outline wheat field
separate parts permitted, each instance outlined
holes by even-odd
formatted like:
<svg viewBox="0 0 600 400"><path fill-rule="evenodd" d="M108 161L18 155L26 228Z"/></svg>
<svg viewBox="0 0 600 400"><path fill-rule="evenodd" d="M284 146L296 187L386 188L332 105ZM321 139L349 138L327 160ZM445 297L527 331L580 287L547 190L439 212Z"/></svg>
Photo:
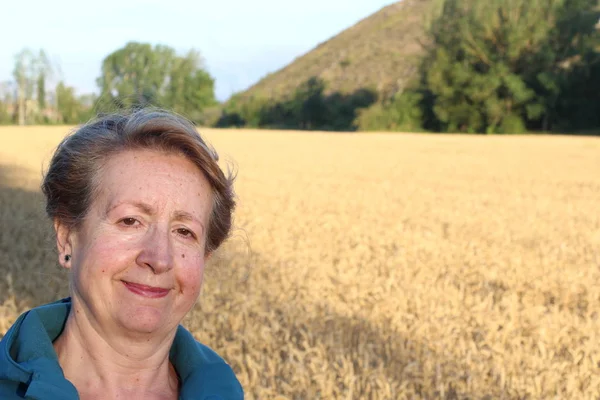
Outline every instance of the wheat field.
<svg viewBox="0 0 600 400"><path fill-rule="evenodd" d="M183 323L200 340L214 348L234 367L249 399L600 399L600 138L555 136L475 136L312 133L205 129L201 131L226 162L231 161L237 170L238 207L233 235L212 260L199 302ZM67 127L0 127L0 337L23 310L67 295L66 275L57 265L50 225L44 218L42 197L38 189L42 169Z"/></svg>

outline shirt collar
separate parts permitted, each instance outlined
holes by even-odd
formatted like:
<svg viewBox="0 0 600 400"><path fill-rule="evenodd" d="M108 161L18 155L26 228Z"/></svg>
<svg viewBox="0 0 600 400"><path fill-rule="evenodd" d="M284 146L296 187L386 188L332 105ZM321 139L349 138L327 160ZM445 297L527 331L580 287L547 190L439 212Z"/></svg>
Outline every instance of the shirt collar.
<svg viewBox="0 0 600 400"><path fill-rule="evenodd" d="M0 344L0 378L22 383L26 388L26 394L32 398L46 398L51 393L57 393L53 398L70 399L79 399L77 391L70 381L65 378L52 343L63 331L71 306L71 298L67 298L35 308L20 316ZM198 342L183 326L179 325L168 357L178 373L181 384L180 399L224 398L219 394L226 393L236 394L234 398L243 398L243 390L229 365L210 348Z"/></svg>

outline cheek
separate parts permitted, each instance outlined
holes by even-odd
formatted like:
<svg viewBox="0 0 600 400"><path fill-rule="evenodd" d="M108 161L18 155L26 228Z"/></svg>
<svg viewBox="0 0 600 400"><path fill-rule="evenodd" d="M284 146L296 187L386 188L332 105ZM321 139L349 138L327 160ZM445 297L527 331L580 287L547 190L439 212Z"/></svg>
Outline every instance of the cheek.
<svg viewBox="0 0 600 400"><path fill-rule="evenodd" d="M178 273L178 278L182 292L195 293L199 291L202 283L203 275L205 264L205 259L200 255L194 255L183 251L180 255Z"/></svg>
<svg viewBox="0 0 600 400"><path fill-rule="evenodd" d="M123 267L131 257L132 252L135 250L135 244L130 240L125 240L112 237L103 237L94 240L86 250L84 257L86 267L90 267L102 274L108 274Z"/></svg>

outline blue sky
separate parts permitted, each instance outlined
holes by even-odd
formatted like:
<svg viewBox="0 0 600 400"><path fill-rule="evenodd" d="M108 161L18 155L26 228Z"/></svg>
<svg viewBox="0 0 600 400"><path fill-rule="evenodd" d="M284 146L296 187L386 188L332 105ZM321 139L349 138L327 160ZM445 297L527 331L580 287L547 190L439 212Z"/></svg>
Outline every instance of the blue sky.
<svg viewBox="0 0 600 400"><path fill-rule="evenodd" d="M97 91L95 80L99 74L102 58L132 40L169 45L181 53L192 48L199 50L205 60L207 69L216 80L216 93L219 100L224 100L234 92L245 89L270 72L274 72L326 40L394 1L386 0L209 0L105 0L94 2L70 0L7 1L0 7L3 17L0 26L0 81L11 80L15 54L23 48L44 49L53 61L60 65L64 80L82 93Z"/></svg>

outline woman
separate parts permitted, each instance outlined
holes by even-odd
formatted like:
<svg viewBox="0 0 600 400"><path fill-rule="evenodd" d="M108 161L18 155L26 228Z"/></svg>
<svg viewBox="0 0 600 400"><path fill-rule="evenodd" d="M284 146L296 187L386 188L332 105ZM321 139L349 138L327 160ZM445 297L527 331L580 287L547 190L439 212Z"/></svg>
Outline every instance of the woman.
<svg viewBox="0 0 600 400"><path fill-rule="evenodd" d="M56 150L42 184L42 190L46 197L46 210L54 225L60 265L70 271L70 298L29 310L19 318L0 342L0 399L243 399L243 391L231 368L213 351L198 342L179 324L199 296L205 262L228 236L235 202L232 188L233 178L225 176L217 164L218 156L205 143L188 121L169 113L143 110L127 115L111 115L88 123L63 140Z"/></svg>

